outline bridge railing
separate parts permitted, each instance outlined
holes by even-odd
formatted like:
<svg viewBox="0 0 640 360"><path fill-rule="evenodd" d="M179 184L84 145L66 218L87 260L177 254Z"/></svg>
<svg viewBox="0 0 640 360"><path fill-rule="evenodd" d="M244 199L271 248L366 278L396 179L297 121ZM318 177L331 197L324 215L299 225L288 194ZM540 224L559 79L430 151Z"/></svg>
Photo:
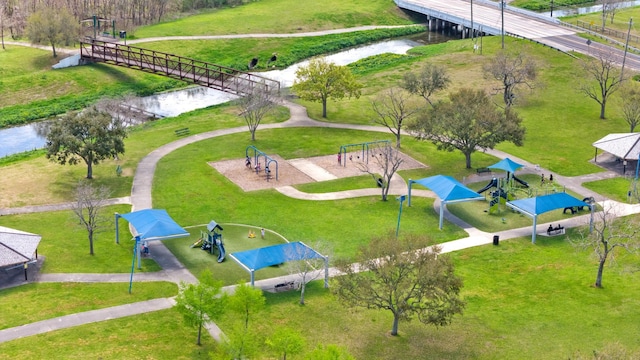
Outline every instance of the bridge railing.
<svg viewBox="0 0 640 360"><path fill-rule="evenodd" d="M174 78L204 86L222 90L240 95L246 95L252 93L257 87L271 91L279 91L281 85L278 81L257 75L222 66L193 59L162 52L110 42L94 40L90 42L81 42L81 57L94 61L101 61L134 68L161 74Z"/></svg>

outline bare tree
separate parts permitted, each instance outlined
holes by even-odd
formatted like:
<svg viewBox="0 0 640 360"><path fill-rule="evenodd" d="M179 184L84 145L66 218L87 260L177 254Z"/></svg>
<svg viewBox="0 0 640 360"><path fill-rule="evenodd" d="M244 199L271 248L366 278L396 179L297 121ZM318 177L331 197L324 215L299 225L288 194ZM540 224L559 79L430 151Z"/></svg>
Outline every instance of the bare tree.
<svg viewBox="0 0 640 360"><path fill-rule="evenodd" d="M635 127L640 123L640 87L634 84L636 82L632 82L624 86L621 90L621 106L624 118L630 128L629 132L634 132Z"/></svg>
<svg viewBox="0 0 640 360"><path fill-rule="evenodd" d="M400 86L414 95L422 96L428 104L433 106L431 99L431 97L435 92L443 90L449 85L450 79L444 67L428 63L417 73L406 73Z"/></svg>
<svg viewBox="0 0 640 360"><path fill-rule="evenodd" d="M76 187L75 201L72 206L72 210L86 230L88 237L90 249L90 255L94 255L94 234L99 231L107 221L106 217L101 216L101 211L107 203L110 194L110 190L103 186L95 187L89 182L82 181Z"/></svg>
<svg viewBox="0 0 640 360"><path fill-rule="evenodd" d="M596 218L592 226L593 231L589 234L585 234L572 241L577 248L592 249L598 261L598 268L594 287L602 288L602 281L605 264L609 260L613 260L616 249L620 248L632 252L636 252L639 248L640 243L638 237L638 222L630 217L618 218L617 217L612 204L605 204L603 210L596 213Z"/></svg>
<svg viewBox="0 0 640 360"><path fill-rule="evenodd" d="M401 148L401 132L404 122L418 111L419 107L410 103L410 94L403 89L391 88L377 96L375 100L371 102L373 110L378 117L373 121L388 128L396 136L396 148Z"/></svg>
<svg viewBox="0 0 640 360"><path fill-rule="evenodd" d="M255 142L255 133L262 120L276 105L279 99L278 92L266 86L256 86L249 93L238 100L239 105L242 110L241 114L245 120L251 134L251 140Z"/></svg>
<svg viewBox="0 0 640 360"><path fill-rule="evenodd" d="M616 90L618 90L626 78L622 76L620 67L615 63L611 52L599 51L594 58L590 58L583 61L582 66L585 71L596 82L583 83L579 89L588 97L596 101L600 106L600 119L606 119L605 115L606 105L609 98Z"/></svg>
<svg viewBox="0 0 640 360"><path fill-rule="evenodd" d="M530 89L535 88L537 84L535 83L537 76L538 65L529 55L523 52L510 53L503 51L499 53L484 66L485 76L496 80L500 82L500 86L496 87L495 90L502 93L503 100L507 108L513 105L516 99L516 89L524 85Z"/></svg>
<svg viewBox="0 0 640 360"><path fill-rule="evenodd" d="M373 159L374 166L371 165L363 159L355 164L360 171L370 174L381 188L382 196L382 201L387 201L388 194L391 183L391 179L404 161L404 160L399 150L388 144L385 144L374 147L370 150L371 156ZM380 178L378 174L382 176Z"/></svg>
<svg viewBox="0 0 640 360"><path fill-rule="evenodd" d="M286 265L290 274L299 277L299 287L301 295L299 303L304 306L305 302L305 294L306 284L319 278L324 275L324 268L328 259L325 243L318 241L311 246L302 246L289 250L296 252L292 254L287 254L289 258L299 258L303 260L295 261L288 261Z"/></svg>
<svg viewBox="0 0 640 360"><path fill-rule="evenodd" d="M621 2L617 0L601 0L602 8L602 31L604 32L606 24L607 17L609 17L611 24L613 24L615 15L621 7Z"/></svg>

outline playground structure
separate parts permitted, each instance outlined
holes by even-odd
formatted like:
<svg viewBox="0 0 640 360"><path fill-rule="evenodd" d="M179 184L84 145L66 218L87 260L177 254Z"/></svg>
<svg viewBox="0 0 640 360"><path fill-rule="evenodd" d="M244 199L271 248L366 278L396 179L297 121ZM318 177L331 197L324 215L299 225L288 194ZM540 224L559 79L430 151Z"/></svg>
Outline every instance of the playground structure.
<svg viewBox="0 0 640 360"><path fill-rule="evenodd" d="M275 163L275 176L276 182L278 179L278 161L270 157L265 153L261 151L254 146L249 144L245 150L245 166L249 168L254 170L258 174L264 170L267 182L270 180L273 167L271 163ZM264 158L264 168L262 167L261 158ZM254 151L253 152L250 157L250 151Z"/></svg>
<svg viewBox="0 0 640 360"><path fill-rule="evenodd" d="M507 172L506 178L492 178L488 184L476 192L480 194L495 188L495 190L489 192L490 197L488 213L500 212L499 205L504 204L508 201L514 200L518 197L516 195L518 191L526 191L525 197L531 197L531 190L528 183L516 177L513 173Z"/></svg>
<svg viewBox="0 0 640 360"><path fill-rule="evenodd" d="M191 245L191 248L199 247L203 250L209 251L212 255L216 249L218 253L217 263L220 263L224 261L226 254L222 237L222 234L216 231L218 230L222 231L224 229L218 224L212 220L207 226L207 231L201 231L201 236L196 242Z"/></svg>
<svg viewBox="0 0 640 360"><path fill-rule="evenodd" d="M383 143L387 145L391 144L389 140L377 140L375 141L352 144L341 145L338 153L338 157L340 165L346 167L347 161L347 155L350 149L355 148L359 148L355 151L361 151L361 155L356 155L356 159L368 164L369 157L371 148L369 147L372 145ZM349 155L349 160L353 161L353 155Z"/></svg>

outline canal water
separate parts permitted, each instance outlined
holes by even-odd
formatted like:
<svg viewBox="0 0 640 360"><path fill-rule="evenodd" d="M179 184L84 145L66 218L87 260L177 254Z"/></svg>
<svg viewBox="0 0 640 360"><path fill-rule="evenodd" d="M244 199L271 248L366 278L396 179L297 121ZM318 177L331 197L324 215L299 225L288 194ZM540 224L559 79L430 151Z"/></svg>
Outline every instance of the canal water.
<svg viewBox="0 0 640 360"><path fill-rule="evenodd" d="M186 89L164 93L133 100L130 105L149 112L167 117L176 116L183 113L210 106L227 102L236 98L234 95L204 87L191 87ZM418 45L433 44L455 39L451 34L429 32L408 38L389 40L359 47L325 56L330 61L342 66L367 57L385 53L405 54L408 50ZM0 157L44 147L46 134L41 130L42 126L36 123L10 128L0 129ZM305 66L309 61L304 61L284 69L258 73L266 77L281 81L283 87L290 87L295 79L295 71L301 66Z"/></svg>
<svg viewBox="0 0 640 360"><path fill-rule="evenodd" d="M602 4L595 4L588 6L565 7L559 8L553 8L553 17L556 18L568 16L588 14L602 11ZM640 0L635 1L625 1L619 3L618 8L625 8L637 6L640 6ZM551 11L544 12L540 13L547 16L551 16Z"/></svg>

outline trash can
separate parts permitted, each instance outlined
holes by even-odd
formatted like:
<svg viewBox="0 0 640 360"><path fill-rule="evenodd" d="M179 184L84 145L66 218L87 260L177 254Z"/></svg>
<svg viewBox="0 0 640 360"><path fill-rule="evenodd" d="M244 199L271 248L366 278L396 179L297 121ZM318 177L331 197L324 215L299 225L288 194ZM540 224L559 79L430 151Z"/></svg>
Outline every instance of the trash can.
<svg viewBox="0 0 640 360"><path fill-rule="evenodd" d="M493 238L493 245L499 245L499 235L494 235Z"/></svg>

